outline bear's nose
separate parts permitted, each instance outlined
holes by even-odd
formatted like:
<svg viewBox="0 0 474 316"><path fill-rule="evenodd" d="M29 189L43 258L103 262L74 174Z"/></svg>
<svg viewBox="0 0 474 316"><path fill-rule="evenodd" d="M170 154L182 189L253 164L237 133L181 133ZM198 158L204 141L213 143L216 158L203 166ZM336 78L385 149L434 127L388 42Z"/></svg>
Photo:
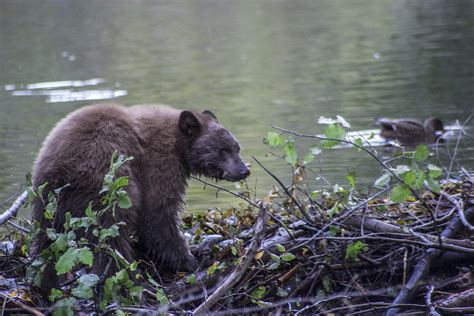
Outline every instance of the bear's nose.
<svg viewBox="0 0 474 316"><path fill-rule="evenodd" d="M249 168L246 165L243 170L241 172L241 177L244 178L245 178L251 174L249 173L251 173Z"/></svg>

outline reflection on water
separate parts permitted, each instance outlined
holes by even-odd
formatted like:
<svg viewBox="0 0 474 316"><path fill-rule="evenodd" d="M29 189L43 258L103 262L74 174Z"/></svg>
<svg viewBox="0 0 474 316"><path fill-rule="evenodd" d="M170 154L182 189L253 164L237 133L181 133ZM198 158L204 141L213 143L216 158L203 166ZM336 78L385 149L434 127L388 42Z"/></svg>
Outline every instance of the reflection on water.
<svg viewBox="0 0 474 316"><path fill-rule="evenodd" d="M13 84L9 84L5 85L5 91L11 91L11 96L48 96L44 101L47 103L99 100L104 100L116 98L127 95L127 90L112 90L106 89L84 90L78 90L64 89L58 90L52 88L78 87L95 86L106 82L105 79L99 78L91 79L82 81L78 80L70 81L43 82L39 83L27 84L25 86L21 85L18 87ZM117 82L116 85L120 85Z"/></svg>
<svg viewBox="0 0 474 316"><path fill-rule="evenodd" d="M61 1L0 1L0 88L0 135L0 202L20 190L24 175L30 168L43 139L58 120L70 112L94 100L105 99L126 104L163 103L183 108L209 109L236 135L244 148L242 155L247 161L254 155L281 178L288 179L289 169L282 160L266 155L268 148L261 143L272 123L302 133L321 134L325 126L316 124L320 116L332 117L343 116L355 130L372 129L374 117L440 117L449 125L463 121L472 113L474 94L474 2L469 0L449 1L391 1L275 0L131 1ZM380 167L366 155L350 148L323 151L313 163L319 174L311 184L316 188L327 185L321 179L344 184L347 169L356 169L359 183L367 185L380 175ZM238 202L220 192L218 201L213 190L194 183L190 188L187 202L192 210ZM474 145L471 122L461 140L457 157L459 164L472 169L474 165ZM248 183L258 188L257 197L265 194L273 181L255 165ZM448 160L456 142L449 140L439 148L442 166Z"/></svg>
<svg viewBox="0 0 474 316"><path fill-rule="evenodd" d="M92 78L94 79L84 80L64 81L46 82L27 84L24 88L23 85L17 88L23 88L28 89L26 90L43 89L59 88L68 87L75 87L94 86L103 83L105 83L105 79L99 78ZM10 84L5 85L5 90L9 91L17 89L16 85Z"/></svg>

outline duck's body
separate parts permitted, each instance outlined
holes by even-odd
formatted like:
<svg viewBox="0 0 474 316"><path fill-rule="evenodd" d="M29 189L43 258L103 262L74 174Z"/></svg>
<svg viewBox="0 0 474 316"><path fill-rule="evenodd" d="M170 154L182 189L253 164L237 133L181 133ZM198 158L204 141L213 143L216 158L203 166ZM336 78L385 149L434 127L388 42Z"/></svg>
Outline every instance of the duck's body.
<svg viewBox="0 0 474 316"><path fill-rule="evenodd" d="M424 143L435 143L437 140L444 130L443 124L441 120L436 118L430 118L426 120L424 124L417 120L408 118L406 119L378 119L377 122L381 127L381 131L380 135L387 140L396 140L405 145Z"/></svg>

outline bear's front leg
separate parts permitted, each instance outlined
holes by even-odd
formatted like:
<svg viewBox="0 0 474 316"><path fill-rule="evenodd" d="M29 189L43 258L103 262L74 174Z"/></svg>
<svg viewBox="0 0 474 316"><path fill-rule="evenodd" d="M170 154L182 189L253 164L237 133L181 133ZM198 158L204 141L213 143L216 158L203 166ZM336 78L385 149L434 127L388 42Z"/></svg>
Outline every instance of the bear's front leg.
<svg viewBox="0 0 474 316"><path fill-rule="evenodd" d="M165 207L156 208L152 211L148 210L144 210L144 214L140 215L141 224L138 229L139 242L144 247L147 254L150 257L160 270L167 269L174 271L195 271L199 266L197 261L190 251L187 242L179 228L179 222L178 211L179 207L173 208L172 204Z"/></svg>

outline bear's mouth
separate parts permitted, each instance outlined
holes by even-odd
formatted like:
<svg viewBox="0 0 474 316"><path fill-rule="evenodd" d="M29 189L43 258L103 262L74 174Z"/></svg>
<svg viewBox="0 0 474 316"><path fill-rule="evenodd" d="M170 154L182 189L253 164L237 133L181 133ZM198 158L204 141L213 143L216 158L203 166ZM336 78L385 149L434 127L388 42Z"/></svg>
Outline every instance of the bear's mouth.
<svg viewBox="0 0 474 316"><path fill-rule="evenodd" d="M228 180L226 181L236 182L242 180L246 178L246 176L238 175L240 176L235 176L230 174L225 171L222 174L222 175L221 179Z"/></svg>

